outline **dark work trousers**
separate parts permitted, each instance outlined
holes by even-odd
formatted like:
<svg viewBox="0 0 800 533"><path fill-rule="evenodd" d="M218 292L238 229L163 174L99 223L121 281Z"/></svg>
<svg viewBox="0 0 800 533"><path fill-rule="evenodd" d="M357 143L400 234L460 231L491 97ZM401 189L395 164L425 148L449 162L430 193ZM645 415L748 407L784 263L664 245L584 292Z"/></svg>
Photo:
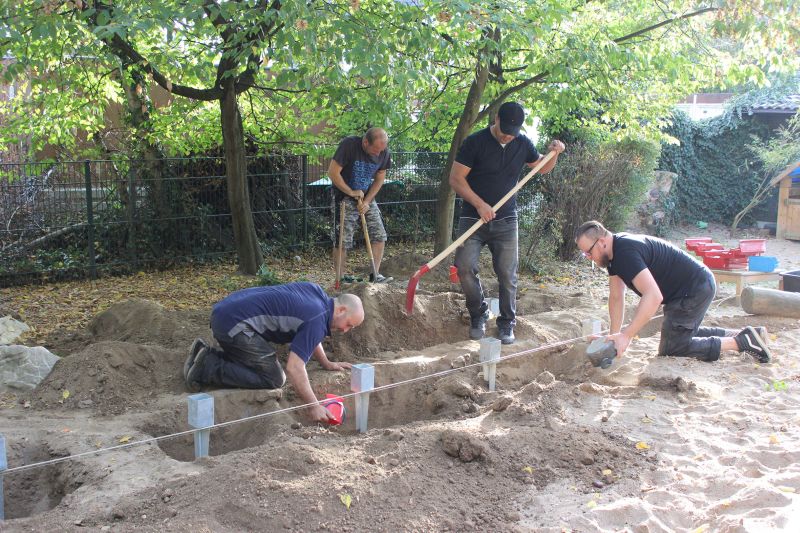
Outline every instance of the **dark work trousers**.
<svg viewBox="0 0 800 533"><path fill-rule="evenodd" d="M693 357L705 361L715 361L719 359L721 351L721 342L720 337L733 336L739 332L720 328L701 327L701 323L715 295L716 287L713 275L707 268L702 275L697 277L680 298L663 305L664 317L658 355L667 356Z"/></svg>
<svg viewBox="0 0 800 533"><path fill-rule="evenodd" d="M518 230L516 217L508 217L501 219L496 219L484 224L457 249L454 260L466 300L466 306L472 319L478 317L488 309L479 275L479 261L480 253L484 245L488 246L492 256L492 264L499 283L499 307L500 315L496 320L498 327L515 326L518 258ZM478 219L464 217L460 219L458 233L460 235L470 228Z"/></svg>
<svg viewBox="0 0 800 533"><path fill-rule="evenodd" d="M250 331L238 333L233 337L215 334L216 339L222 349L210 348L205 360L203 375L199 381L207 385L254 389L273 389L280 388L285 382L285 374L276 356L274 346L256 333Z"/></svg>

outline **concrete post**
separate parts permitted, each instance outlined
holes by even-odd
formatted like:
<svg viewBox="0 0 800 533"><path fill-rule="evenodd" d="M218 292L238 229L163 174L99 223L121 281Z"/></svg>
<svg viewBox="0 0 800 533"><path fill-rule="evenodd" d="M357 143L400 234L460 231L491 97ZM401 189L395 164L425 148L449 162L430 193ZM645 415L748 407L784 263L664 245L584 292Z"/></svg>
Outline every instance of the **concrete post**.
<svg viewBox="0 0 800 533"><path fill-rule="evenodd" d="M214 422L214 398L205 392L188 396L188 422L191 427L199 429L213 426ZM195 458L205 457L209 455L210 429L205 429L194 433L194 446Z"/></svg>
<svg viewBox="0 0 800 533"><path fill-rule="evenodd" d="M600 334L603 328L603 324L602 320L598 319L586 319L582 321L582 336L596 335Z"/></svg>
<svg viewBox="0 0 800 533"><path fill-rule="evenodd" d="M351 391L359 394L355 396L356 429L360 433L365 433L367 429L370 390L374 389L374 366L366 363L352 365L351 376Z"/></svg>
<svg viewBox="0 0 800 533"><path fill-rule="evenodd" d="M3 473L8 468L5 441L5 437L0 434L0 522L4 521L5 517L4 512L4 477Z"/></svg>
<svg viewBox="0 0 800 533"><path fill-rule="evenodd" d="M489 310L490 314L497 318L500 315L499 304L499 298L489 298L488 301Z"/></svg>
<svg viewBox="0 0 800 533"><path fill-rule="evenodd" d="M480 360L483 364L484 379L489 382L489 391L495 391L496 362L492 362L500 359L501 349L501 340L490 337L485 337L480 340L480 347L479 352Z"/></svg>

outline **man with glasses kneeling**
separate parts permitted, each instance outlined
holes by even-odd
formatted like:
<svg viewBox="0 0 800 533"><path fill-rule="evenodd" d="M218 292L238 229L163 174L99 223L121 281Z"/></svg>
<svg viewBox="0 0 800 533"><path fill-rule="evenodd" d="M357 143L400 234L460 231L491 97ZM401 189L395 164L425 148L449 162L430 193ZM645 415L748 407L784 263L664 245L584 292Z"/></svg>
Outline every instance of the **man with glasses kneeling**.
<svg viewBox="0 0 800 533"><path fill-rule="evenodd" d="M575 241L582 254L599 266L607 269L609 276L609 301L610 335L606 338L614 342L619 357L624 353L631 341L656 313L662 303L664 316L658 355L692 357L709 362L719 359L722 350L747 352L762 364L770 362L766 328L748 326L740 331L719 328L701 327L701 323L715 295L716 285L712 272L705 266L667 241L646 235L610 232L600 222L590 221L581 225L575 232ZM623 328L625 293L626 287L632 289L641 299L630 323Z"/></svg>

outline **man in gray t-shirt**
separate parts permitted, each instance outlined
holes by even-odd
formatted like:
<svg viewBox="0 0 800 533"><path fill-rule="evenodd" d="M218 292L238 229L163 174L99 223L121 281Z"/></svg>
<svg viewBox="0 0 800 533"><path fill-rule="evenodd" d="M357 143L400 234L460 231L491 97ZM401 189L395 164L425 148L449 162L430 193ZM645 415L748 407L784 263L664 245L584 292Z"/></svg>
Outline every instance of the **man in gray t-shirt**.
<svg viewBox="0 0 800 533"><path fill-rule="evenodd" d="M360 214L364 214L375 262L374 271L379 272L387 236L375 197L384 183L386 170L391 167L391 159L388 147L388 136L382 128L370 128L363 137L353 136L344 138L339 145L330 163L328 172L335 189L336 210L335 217L336 225L340 221L339 211L342 200L345 200L344 249L339 250L337 237L340 230L335 225L333 235L333 260L336 271L340 273L339 262L346 265L346 250L352 249L354 231L359 222ZM378 273L375 282L391 281Z"/></svg>

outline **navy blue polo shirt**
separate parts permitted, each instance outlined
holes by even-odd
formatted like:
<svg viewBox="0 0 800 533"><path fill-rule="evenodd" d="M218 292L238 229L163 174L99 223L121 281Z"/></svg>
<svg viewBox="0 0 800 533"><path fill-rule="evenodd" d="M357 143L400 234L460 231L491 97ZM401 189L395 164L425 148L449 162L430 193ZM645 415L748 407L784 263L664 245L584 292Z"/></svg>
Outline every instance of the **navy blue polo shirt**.
<svg viewBox="0 0 800 533"><path fill-rule="evenodd" d="M327 336L331 334L330 327L335 301L327 295L319 285L307 282L299 282L282 285L250 288L233 292L227 297L213 306L210 325L215 337L225 336L232 337L242 332L248 335L258 334L268 341L277 344L291 344L289 349L306 362L310 359L316 346Z"/></svg>
<svg viewBox="0 0 800 533"><path fill-rule="evenodd" d="M668 242L658 238L645 235L622 233L613 234L613 257L607 268L609 276L619 276L626 285L638 295L642 296L633 285L633 279L646 268L649 269L662 294L664 304L683 297L690 290L697 279L706 272L706 268L686 253Z"/></svg>
<svg viewBox="0 0 800 533"><path fill-rule="evenodd" d="M530 139L521 134L503 147L492 134L489 126L467 137L460 148L455 161L471 169L466 178L467 182L475 193L492 207L517 184L523 167L527 163L534 163L541 157ZM504 218L516 215L516 194L496 211L496 219ZM477 211L470 203L464 202L460 216L470 218L479 218Z"/></svg>

